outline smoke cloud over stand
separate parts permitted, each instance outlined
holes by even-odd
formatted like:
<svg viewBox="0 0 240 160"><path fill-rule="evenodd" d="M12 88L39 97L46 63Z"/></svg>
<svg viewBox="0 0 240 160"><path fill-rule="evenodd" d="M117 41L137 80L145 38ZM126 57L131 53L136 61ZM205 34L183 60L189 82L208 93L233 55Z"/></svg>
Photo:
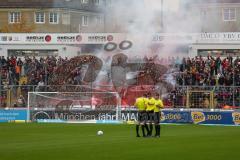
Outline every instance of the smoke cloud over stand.
<svg viewBox="0 0 240 160"><path fill-rule="evenodd" d="M123 0L115 0L111 6L107 8L106 12L106 19L111 21L110 25L106 31L109 32L115 32L126 33L136 37L133 47L130 51L129 55L147 55L151 56L156 54L160 57L173 56L177 56L184 53L179 53L178 48L185 45L183 44L180 45L176 44L170 44L167 39L164 40L161 46L152 45L153 35L157 33L183 34L192 33L196 33L201 32L201 27L203 22L201 20L199 10L190 9L187 4L193 1L187 0L186 1L180 0L133 0L129 1ZM186 44L185 48L190 44ZM184 52L187 50L184 48Z"/></svg>

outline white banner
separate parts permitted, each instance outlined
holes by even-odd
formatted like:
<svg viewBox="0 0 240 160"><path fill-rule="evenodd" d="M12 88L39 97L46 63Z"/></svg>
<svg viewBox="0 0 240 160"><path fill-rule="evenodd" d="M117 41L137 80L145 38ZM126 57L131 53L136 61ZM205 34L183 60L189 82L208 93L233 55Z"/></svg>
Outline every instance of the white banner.
<svg viewBox="0 0 240 160"><path fill-rule="evenodd" d="M239 44L240 42L240 32L226 32L224 33L202 33L198 35L196 39L196 43L235 43Z"/></svg>
<svg viewBox="0 0 240 160"><path fill-rule="evenodd" d="M121 34L101 33L81 34L70 33L68 34L54 34L50 33L38 34L31 33L27 34L0 34L0 44L104 44L110 42L114 42L116 43L120 41L125 38L125 34Z"/></svg>
<svg viewBox="0 0 240 160"><path fill-rule="evenodd" d="M44 33L40 34L36 33L24 33L14 34L16 33L10 34L6 33L0 34L0 44L105 44L109 42L119 43L124 40L128 40L134 42L142 42L147 41L145 42L160 43L187 43L192 44L196 43L199 44L203 43L214 44L240 44L240 32L224 32L222 33L196 33L190 34L182 33L184 34L167 33L145 34L138 34L138 35L119 33L68 33L64 34L52 33Z"/></svg>

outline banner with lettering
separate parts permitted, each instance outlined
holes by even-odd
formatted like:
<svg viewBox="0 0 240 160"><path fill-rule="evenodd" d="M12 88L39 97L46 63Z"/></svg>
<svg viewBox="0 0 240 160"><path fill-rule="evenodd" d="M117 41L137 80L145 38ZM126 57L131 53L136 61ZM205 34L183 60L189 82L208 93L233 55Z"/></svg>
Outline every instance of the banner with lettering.
<svg viewBox="0 0 240 160"><path fill-rule="evenodd" d="M194 111L188 110L190 111L184 110L185 111L175 110L163 110L161 113L161 123L184 123L203 124L214 124L219 125L217 124L226 125L240 125L240 112L232 111ZM137 120L132 118L136 118L137 116L137 112L122 112L122 119L125 120Z"/></svg>
<svg viewBox="0 0 240 160"><path fill-rule="evenodd" d="M4 110L6 109L0 109L0 122L10 122L25 121L27 120L27 110L25 109L10 109Z"/></svg>
<svg viewBox="0 0 240 160"><path fill-rule="evenodd" d="M119 43L125 40L128 40L134 43L142 43L143 40L148 42L157 43L163 43L198 44L240 44L240 32L220 32L218 33L162 33L148 34L144 33L138 34L114 33L30 33L26 34L18 33L0 33L0 44L105 44L111 42L115 43Z"/></svg>
<svg viewBox="0 0 240 160"><path fill-rule="evenodd" d="M105 111L94 111L94 110L86 112L86 111L79 110L65 111L67 110L60 111L56 111L52 109L48 110L38 110L36 109L30 112L30 121L36 121L41 120L41 122L53 122L57 123L78 121L87 122L90 120L94 120L95 123L99 121L104 122L112 122L116 120L127 121L136 121L138 115L136 110L125 110L121 111L121 115L117 118L116 116L116 112L111 110ZM164 109L161 113L161 123L181 123L204 124L228 125L240 125L240 112L236 111L215 111L195 110L191 110L183 109L185 110L175 109ZM27 115L28 112L27 109L0 109L0 122L9 122L26 121L28 116Z"/></svg>

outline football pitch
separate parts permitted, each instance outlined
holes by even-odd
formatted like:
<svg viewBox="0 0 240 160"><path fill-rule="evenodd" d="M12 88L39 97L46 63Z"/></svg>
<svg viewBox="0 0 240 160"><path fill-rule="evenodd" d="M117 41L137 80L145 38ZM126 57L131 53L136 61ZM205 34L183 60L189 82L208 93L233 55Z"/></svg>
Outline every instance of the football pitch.
<svg viewBox="0 0 240 160"><path fill-rule="evenodd" d="M135 125L113 125L91 124L38 124L34 123L30 124L1 123L0 126L0 160L123 160L127 159L135 160L139 159L154 160L158 159L167 160L175 160L179 159L190 160L214 160L239 159L240 155L239 149L240 147L240 127L207 126L191 125L162 125L161 138L137 138L135 135ZM104 136L97 136L96 133L99 130L104 130Z"/></svg>

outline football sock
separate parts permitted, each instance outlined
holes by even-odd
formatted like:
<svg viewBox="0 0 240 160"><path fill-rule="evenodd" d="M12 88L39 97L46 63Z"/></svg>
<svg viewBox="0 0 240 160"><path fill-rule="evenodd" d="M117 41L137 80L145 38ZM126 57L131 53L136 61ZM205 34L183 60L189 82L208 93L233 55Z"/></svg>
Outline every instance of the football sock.
<svg viewBox="0 0 240 160"><path fill-rule="evenodd" d="M147 124L144 124L145 129L146 127L147 134L149 134L149 129Z"/></svg>
<svg viewBox="0 0 240 160"><path fill-rule="evenodd" d="M155 136L158 136L158 132L159 128L158 130L158 125L155 125Z"/></svg>
<svg viewBox="0 0 240 160"><path fill-rule="evenodd" d="M136 133L138 137L139 135L139 125L137 123L136 128Z"/></svg>
<svg viewBox="0 0 240 160"><path fill-rule="evenodd" d="M158 128L158 135L160 136L161 127L159 123Z"/></svg>
<svg viewBox="0 0 240 160"><path fill-rule="evenodd" d="M150 125L149 129L150 127L149 132L149 136L153 135L152 134L153 126L151 123Z"/></svg>
<svg viewBox="0 0 240 160"><path fill-rule="evenodd" d="M142 133L144 137L146 136L144 127L146 126L142 125L141 124Z"/></svg>

